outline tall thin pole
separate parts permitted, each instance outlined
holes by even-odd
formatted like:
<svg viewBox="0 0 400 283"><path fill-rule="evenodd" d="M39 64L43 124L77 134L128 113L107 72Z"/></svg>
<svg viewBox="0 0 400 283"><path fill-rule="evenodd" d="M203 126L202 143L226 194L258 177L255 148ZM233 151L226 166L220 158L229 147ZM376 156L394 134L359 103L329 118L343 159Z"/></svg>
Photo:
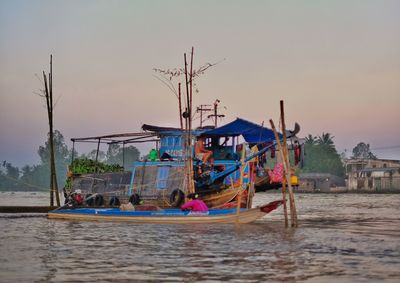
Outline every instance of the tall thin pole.
<svg viewBox="0 0 400 283"><path fill-rule="evenodd" d="M281 153L282 160L284 160L283 152L281 143L273 121L274 120L270 119L270 123L272 131L273 131L278 148L279 152L280 155ZM286 192L284 188L285 186L285 178L283 178L282 186L283 202L284 211L285 227L288 227L288 217L286 201ZM283 165L286 172L286 163L283 161Z"/></svg>
<svg viewBox="0 0 400 283"><path fill-rule="evenodd" d="M57 206L60 206L60 199L59 195L57 177L56 173L55 160L54 144L53 123L53 83L52 60L52 54L50 57L50 70L49 79L50 101L50 111L51 111L50 115L51 119L50 126L51 156L51 176L53 180L53 191L56 197L56 200Z"/></svg>
<svg viewBox="0 0 400 283"><path fill-rule="evenodd" d="M214 112L215 124L215 128L217 128L217 116L218 118L217 112L218 104L216 100L214 103Z"/></svg>
<svg viewBox="0 0 400 283"><path fill-rule="evenodd" d="M58 188L56 174L54 150L53 119L53 101L52 92L53 94L52 87L52 54L50 57L50 71L48 81L45 73L43 70L43 74L45 89L45 94L47 110L48 114L49 126L49 135L48 142L50 149L50 161L49 159L50 167L50 206L54 206L54 195L56 195L57 206L60 206L60 200L58 192Z"/></svg>
<svg viewBox="0 0 400 283"><path fill-rule="evenodd" d="M214 111L214 114L212 114L208 115L208 118L214 117L214 126L217 127L217 119L220 118L224 117L226 115L220 114L218 114L218 103L220 103L220 100L218 99L216 99L213 106L215 107L213 107Z"/></svg>
<svg viewBox="0 0 400 283"><path fill-rule="evenodd" d="M286 163L285 169L287 186L288 186L289 196L290 206L292 225L292 227L297 227L298 225L297 219L297 215L295 203L293 191L291 183L291 172L287 146L286 134L286 130L284 114L284 103L282 99L280 102L281 121L283 138L283 154L284 156L283 163Z"/></svg>
<svg viewBox="0 0 400 283"><path fill-rule="evenodd" d="M209 107L210 105L201 104L199 107L198 106L196 112L200 112L200 128L202 127L203 123L203 112L211 111L213 109L209 108L206 107ZM203 108L204 106L205 108Z"/></svg>
<svg viewBox="0 0 400 283"><path fill-rule="evenodd" d="M189 109L190 108L189 114L190 112L189 119L189 165L190 171L189 169L190 175L190 180L189 178L190 184L190 189L191 193L195 193L194 179L193 164L193 160L192 153L193 155L192 128L192 112L193 104L192 106L193 95L192 97L193 91L193 62L194 52L194 48L193 46L191 52L190 73L189 75L190 79L190 97Z"/></svg>
<svg viewBox="0 0 400 283"><path fill-rule="evenodd" d="M125 169L125 142L123 142L122 145L123 146L122 157L123 160L122 160L124 171Z"/></svg>
<svg viewBox="0 0 400 283"><path fill-rule="evenodd" d="M178 86L178 94L179 106L179 110L180 124L181 130L183 130L182 109L182 103L181 99L182 101L181 94L181 83L179 83Z"/></svg>
<svg viewBox="0 0 400 283"><path fill-rule="evenodd" d="M52 157L51 144L51 138L52 136L50 134L52 129L51 122L51 121L50 100L49 95L47 79L45 72L43 70L43 77L45 89L45 95L47 108L49 125L49 133L48 142L50 146L50 193L50 206L54 206L54 201L53 184L52 165L52 160L51 155Z"/></svg>
<svg viewBox="0 0 400 283"><path fill-rule="evenodd" d="M189 80L190 86L190 93L189 97L190 99L189 103L190 115L189 119L190 123L189 127L191 131L192 127L192 97L193 83L192 85L193 77L193 63L194 47L192 47L191 54L190 72L190 82Z"/></svg>
<svg viewBox="0 0 400 283"><path fill-rule="evenodd" d="M237 217L236 219L236 223L238 223L241 205L241 200L243 188L243 182L245 167L244 161L245 157L245 146L243 143L243 146L241 154L241 165L240 174L239 185L239 189L237 197L237 209L236 213Z"/></svg>
<svg viewBox="0 0 400 283"><path fill-rule="evenodd" d="M186 57L186 53L184 54L185 74L186 86L187 108L187 119L186 117L187 123L186 145L186 150L187 160L186 164L187 170L187 180L188 192L190 193L194 193L194 186L192 172L192 166L191 137L191 114L192 116L191 101L189 87L190 83L188 79L187 61Z"/></svg>
<svg viewBox="0 0 400 283"><path fill-rule="evenodd" d="M74 162L74 158L75 146L75 141L73 141L72 151L71 158L71 167L73 163Z"/></svg>

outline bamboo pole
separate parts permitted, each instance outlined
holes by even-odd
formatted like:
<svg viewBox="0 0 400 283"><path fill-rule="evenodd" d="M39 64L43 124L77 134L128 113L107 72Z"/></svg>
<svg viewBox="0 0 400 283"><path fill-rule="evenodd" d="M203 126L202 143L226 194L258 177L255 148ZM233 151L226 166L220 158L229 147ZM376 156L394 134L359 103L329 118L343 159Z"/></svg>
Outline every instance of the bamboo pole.
<svg viewBox="0 0 400 283"><path fill-rule="evenodd" d="M286 163L286 172L285 170L287 184L289 193L290 207L292 226L292 227L296 227L298 226L297 215L294 196L293 190L291 182L291 170L289 156L287 146L286 131L284 109L284 103L282 99L280 102L281 121L283 138L283 145L284 163Z"/></svg>
<svg viewBox="0 0 400 283"><path fill-rule="evenodd" d="M187 119L186 117L187 123L186 144L186 152L187 158L186 162L187 174L187 180L188 192L190 193L194 193L193 170L192 165L191 138L191 111L192 113L190 102L190 98L189 85L187 65L186 53L184 54L185 74L186 87L187 115Z"/></svg>
<svg viewBox="0 0 400 283"><path fill-rule="evenodd" d="M237 200L237 213L236 211L237 218L237 222L238 224L240 211L241 205L241 200L243 188L243 182L245 166L244 162L245 156L245 146L243 143L243 146L241 156L241 166L239 184L239 190Z"/></svg>
<svg viewBox="0 0 400 283"><path fill-rule="evenodd" d="M54 207L54 195L56 196L56 200L57 206L60 206L60 199L59 197L57 181L55 164L54 149L53 125L53 108L52 87L52 54L50 57L50 72L48 76L48 81L44 70L43 74L45 89L45 94L47 110L48 114L49 126L49 136L48 141L50 149L50 161L49 159L50 167L50 205Z"/></svg>
<svg viewBox="0 0 400 283"><path fill-rule="evenodd" d="M45 89L45 94L47 110L49 123L49 127L51 130L51 121L50 102L48 89L47 78L45 73L43 70L43 77ZM53 185L52 168L51 163L52 165L51 159L50 162L50 206L54 206L54 198ZM50 141L50 136L48 139L49 144L51 144Z"/></svg>
<svg viewBox="0 0 400 283"><path fill-rule="evenodd" d="M178 95L179 105L179 109L180 125L182 131L183 129L182 111L181 90L181 83L179 83L178 86Z"/></svg>
<svg viewBox="0 0 400 283"><path fill-rule="evenodd" d="M60 206L60 198L58 189L57 174L56 176L55 157L54 146L53 121L53 82L52 77L53 79L52 64L52 54L50 57L50 69L49 80L50 100L50 108L51 112L50 117L51 117L51 121L50 125L51 125L50 133L51 139L50 137L51 143L51 157L52 175L51 173L53 180L53 190L56 197L56 200L57 206Z"/></svg>
<svg viewBox="0 0 400 283"><path fill-rule="evenodd" d="M192 108L193 108L192 104L192 100L193 84L192 85L193 77L193 63L194 51L194 47L192 47L191 53L190 72L189 77L190 79L189 84L190 82L189 95L190 93L189 98L190 99L189 104L190 111L188 112L190 113L189 120L189 156L190 180L189 178L190 184L190 189L193 194L195 191L194 177L193 166L193 151L192 130Z"/></svg>
<svg viewBox="0 0 400 283"><path fill-rule="evenodd" d="M192 85L193 77L193 63L194 47L192 47L191 54L190 72L190 81L189 79L190 86L189 99L190 117L189 116L190 122L190 130L192 127L192 97L193 83Z"/></svg>
<svg viewBox="0 0 400 283"><path fill-rule="evenodd" d="M288 227L288 217L286 201L286 195L285 186L286 180L285 182L286 177L284 177L283 180L282 185L283 201L284 213L285 223L285 227ZM268 120L270 121L271 128L275 136L275 137L279 152L280 155L281 153L282 160L284 160L283 155L282 146L280 140L280 139L276 130L274 123L272 119ZM286 171L286 164L287 163L283 162L283 165Z"/></svg>
<svg viewBox="0 0 400 283"><path fill-rule="evenodd" d="M53 109L52 88L52 83L51 78L52 74L52 54L50 57L50 72L48 75L48 87L46 96L50 97L49 98L48 106L49 126L49 134L50 156L50 177L51 179L50 184L50 188L53 193L53 202L54 200L54 195L57 196L57 194L55 190L55 187L57 182L55 176L54 150L53 128L53 114L52 107Z"/></svg>
<svg viewBox="0 0 400 283"><path fill-rule="evenodd" d="M285 223L285 227L287 227L289 226L288 219L288 214L286 201L287 199L286 187L287 183L286 181L286 177L284 177L282 181L282 195L284 202L284 207Z"/></svg>

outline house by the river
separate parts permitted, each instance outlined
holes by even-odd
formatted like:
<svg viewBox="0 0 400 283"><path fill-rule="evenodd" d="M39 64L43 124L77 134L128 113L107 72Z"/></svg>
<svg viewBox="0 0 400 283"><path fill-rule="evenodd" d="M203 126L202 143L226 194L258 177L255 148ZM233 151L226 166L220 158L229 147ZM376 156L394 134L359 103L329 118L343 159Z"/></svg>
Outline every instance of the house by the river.
<svg viewBox="0 0 400 283"><path fill-rule="evenodd" d="M376 159L347 159L345 162L345 169L347 181L347 188L349 192L353 191L355 192L359 191L378 192L400 192L400 160Z"/></svg>

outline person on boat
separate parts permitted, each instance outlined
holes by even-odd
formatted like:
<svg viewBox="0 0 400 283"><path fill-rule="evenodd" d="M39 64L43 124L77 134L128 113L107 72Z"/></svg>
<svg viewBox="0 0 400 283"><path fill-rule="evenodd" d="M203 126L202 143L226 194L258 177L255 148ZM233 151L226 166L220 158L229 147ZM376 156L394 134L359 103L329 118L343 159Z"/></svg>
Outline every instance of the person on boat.
<svg viewBox="0 0 400 283"><path fill-rule="evenodd" d="M181 209L184 210L190 210L194 212L208 212L208 208L206 204L200 199L198 199L198 195L196 194L190 194L187 196L190 200L181 206Z"/></svg>
<svg viewBox="0 0 400 283"><path fill-rule="evenodd" d="M156 149L151 149L148 156L149 160L154 162L154 160L155 162L158 156L158 153Z"/></svg>
<svg viewBox="0 0 400 283"><path fill-rule="evenodd" d="M160 160L161 161L173 161L173 158L166 152L165 152L161 155Z"/></svg>
<svg viewBox="0 0 400 283"><path fill-rule="evenodd" d="M204 137L199 137L196 143L195 144L195 154L196 158L203 161L203 163L211 162L210 163L212 167L214 163L214 160L212 156L213 154L214 153L210 150L205 149L204 145L205 139Z"/></svg>
<svg viewBox="0 0 400 283"><path fill-rule="evenodd" d="M266 172L269 178L269 182L272 183L281 183L283 179L284 171L283 164L281 163L276 163L273 169L266 168Z"/></svg>

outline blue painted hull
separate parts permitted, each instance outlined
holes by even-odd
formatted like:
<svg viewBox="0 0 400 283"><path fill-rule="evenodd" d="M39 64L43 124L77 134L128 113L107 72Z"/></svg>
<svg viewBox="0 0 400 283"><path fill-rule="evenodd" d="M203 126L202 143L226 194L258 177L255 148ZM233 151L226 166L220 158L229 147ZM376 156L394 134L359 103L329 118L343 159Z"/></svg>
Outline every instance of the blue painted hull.
<svg viewBox="0 0 400 283"><path fill-rule="evenodd" d="M280 206L283 201L276 201L262 206L250 209L241 209L239 212L235 209L212 209L205 213L200 212L182 211L178 209L166 209L155 211L123 211L118 208L85 208L63 209L55 210L48 213L48 218L53 219L78 220L89 221L87 220L100 221L129 222L140 223L177 224L213 223L247 223L252 222L262 217L266 214Z"/></svg>

